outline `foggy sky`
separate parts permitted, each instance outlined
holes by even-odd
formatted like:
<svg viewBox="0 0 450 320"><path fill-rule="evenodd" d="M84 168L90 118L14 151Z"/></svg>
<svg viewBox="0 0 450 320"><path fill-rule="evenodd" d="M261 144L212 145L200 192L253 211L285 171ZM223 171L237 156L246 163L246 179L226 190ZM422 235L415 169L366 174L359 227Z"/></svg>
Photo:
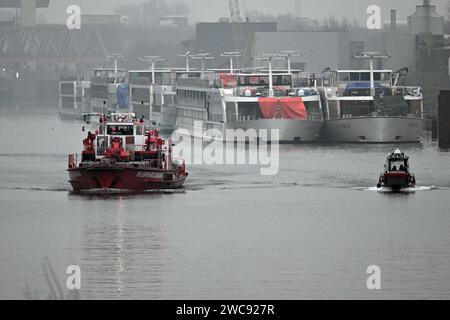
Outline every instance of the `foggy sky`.
<svg viewBox="0 0 450 320"><path fill-rule="evenodd" d="M383 12L382 20L389 20L389 13L391 9L398 9L399 20L405 20L408 15L414 12L415 5L421 3L423 0L301 0L302 15L308 17L321 19L333 15L355 19L362 24L366 19L366 10L369 5L376 4L382 8ZM38 10L46 17L49 22L64 22L67 16L65 12L68 5L73 4L79 5L85 14L110 14L114 13L114 9L117 5L129 3L139 3L143 0L51 0L50 8ZM185 0L190 4L192 17L193 21L215 21L221 17L229 16L227 0ZM251 11L255 10L270 14L293 13L295 9L294 3L300 0L241 0L242 11ZM449 0L432 0L433 4L437 5L438 11L442 14L446 13L445 5Z"/></svg>

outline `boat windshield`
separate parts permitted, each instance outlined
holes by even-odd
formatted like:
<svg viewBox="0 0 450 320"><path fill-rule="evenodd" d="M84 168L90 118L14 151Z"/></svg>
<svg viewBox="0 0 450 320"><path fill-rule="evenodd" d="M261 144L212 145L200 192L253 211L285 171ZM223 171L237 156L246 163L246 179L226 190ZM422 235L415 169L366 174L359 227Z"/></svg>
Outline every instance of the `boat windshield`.
<svg viewBox="0 0 450 320"><path fill-rule="evenodd" d="M398 159L400 160L391 160L389 163L389 171L393 171L406 172L408 171L408 165L407 161L403 159Z"/></svg>
<svg viewBox="0 0 450 320"><path fill-rule="evenodd" d="M134 125L108 125L107 128L107 133L108 135L119 136L130 136L134 135L133 126Z"/></svg>

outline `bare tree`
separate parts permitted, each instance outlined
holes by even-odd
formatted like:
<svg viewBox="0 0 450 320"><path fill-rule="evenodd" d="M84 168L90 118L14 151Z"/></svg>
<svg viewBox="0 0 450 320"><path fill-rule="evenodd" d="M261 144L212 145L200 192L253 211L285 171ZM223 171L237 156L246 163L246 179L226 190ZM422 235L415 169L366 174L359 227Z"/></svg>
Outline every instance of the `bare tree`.
<svg viewBox="0 0 450 320"><path fill-rule="evenodd" d="M356 21L351 22L345 17L339 20L335 15L332 15L324 20L323 23L322 30L324 31L341 32L351 31L350 30L355 28L359 28L359 27Z"/></svg>
<svg viewBox="0 0 450 320"><path fill-rule="evenodd" d="M174 3L169 3L164 0L147 0L142 3L138 4L127 4L118 6L115 11L118 14L125 16L129 18L131 24L136 25L154 25L158 24L161 18L168 15L188 15L190 11L190 6L180 0Z"/></svg>

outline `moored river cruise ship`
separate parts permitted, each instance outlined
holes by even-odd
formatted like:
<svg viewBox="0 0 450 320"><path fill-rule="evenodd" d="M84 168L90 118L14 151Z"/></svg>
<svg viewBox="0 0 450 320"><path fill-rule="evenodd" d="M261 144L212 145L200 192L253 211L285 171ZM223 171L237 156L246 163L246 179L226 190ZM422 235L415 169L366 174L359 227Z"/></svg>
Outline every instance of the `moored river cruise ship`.
<svg viewBox="0 0 450 320"><path fill-rule="evenodd" d="M373 59L378 57L372 53L363 53L361 57L371 59L371 68L367 70L338 70L330 72L326 80L327 84L322 91L325 103L325 115L323 137L326 141L350 143L420 143L423 127L423 97L420 86L410 87L398 85L399 75L391 70L373 70Z"/></svg>
<svg viewBox="0 0 450 320"><path fill-rule="evenodd" d="M299 142L311 142L319 139L323 123L323 118L321 102L319 91L314 88L294 88L292 74L284 72L272 73L272 82L268 73L232 73L206 72L199 77L180 77L177 81L177 128L194 135L200 135L219 140L227 140L226 129L258 130L265 129L269 132L267 139L271 141L275 140L286 143ZM273 137L269 134L273 128L279 131L279 137ZM210 136L213 131L221 134ZM195 127L200 123L200 128Z"/></svg>
<svg viewBox="0 0 450 320"><path fill-rule="evenodd" d="M84 77L62 75L60 79L59 86L59 116L64 119L82 119L84 113L91 113L90 88L91 84L89 80L85 80Z"/></svg>

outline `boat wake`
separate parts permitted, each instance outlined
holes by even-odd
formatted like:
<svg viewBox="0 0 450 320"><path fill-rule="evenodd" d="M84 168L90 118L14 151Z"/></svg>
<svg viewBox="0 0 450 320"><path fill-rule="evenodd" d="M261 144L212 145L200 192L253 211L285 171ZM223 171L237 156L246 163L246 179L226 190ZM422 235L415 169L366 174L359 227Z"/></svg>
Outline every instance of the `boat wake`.
<svg viewBox="0 0 450 320"><path fill-rule="evenodd" d="M358 188L359 190L376 192L383 193L407 193L405 194L411 193L427 191L440 190L445 189L447 188L441 188L433 186L420 186L413 188L406 188L399 191L395 191L390 188L379 188L375 186L375 187L362 188Z"/></svg>
<svg viewBox="0 0 450 320"><path fill-rule="evenodd" d="M144 190L140 191L128 190L123 190L117 189L113 190L95 189L90 190L76 191L70 191L70 194L75 195L90 195L99 196L120 195L118 196L127 195L131 196L136 195L150 195L154 194L158 195L183 194L187 191L183 189L175 189L153 190Z"/></svg>
<svg viewBox="0 0 450 320"><path fill-rule="evenodd" d="M51 188L31 187L6 187L0 186L0 190L22 191L28 191L47 192L67 192L71 190L67 188Z"/></svg>

